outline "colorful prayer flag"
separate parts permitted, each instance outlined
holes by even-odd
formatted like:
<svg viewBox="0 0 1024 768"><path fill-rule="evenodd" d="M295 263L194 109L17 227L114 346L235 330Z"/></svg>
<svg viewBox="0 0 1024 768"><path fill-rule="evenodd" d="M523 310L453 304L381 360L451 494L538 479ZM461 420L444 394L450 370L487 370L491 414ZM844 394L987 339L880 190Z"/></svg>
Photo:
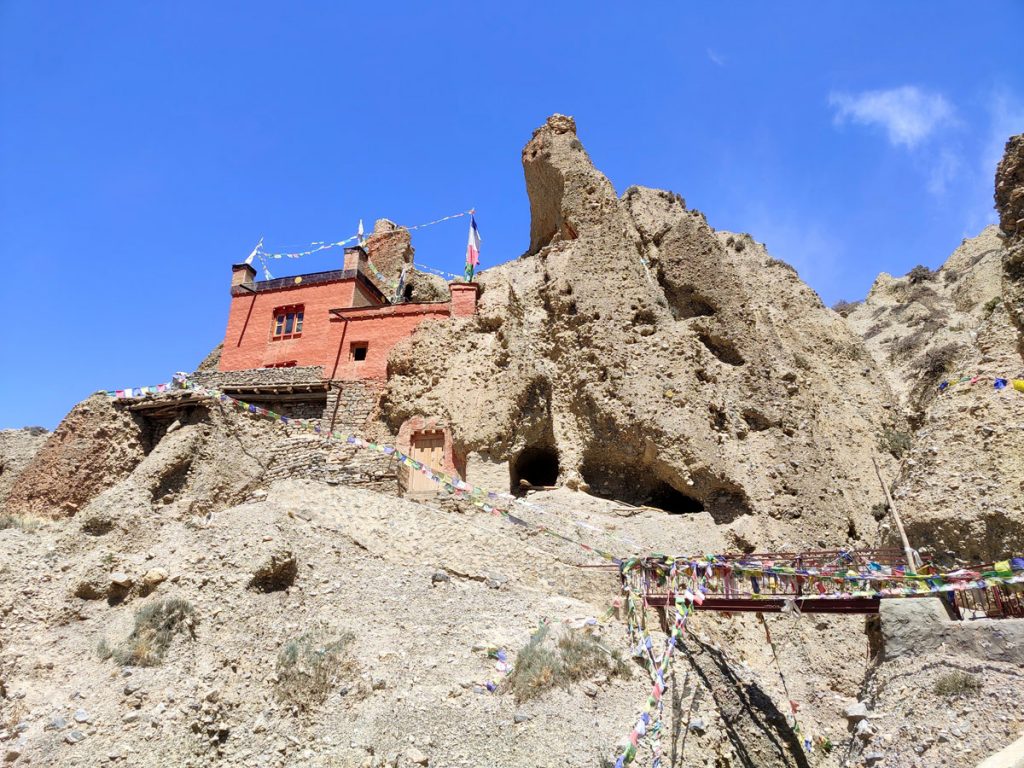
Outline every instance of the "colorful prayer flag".
<svg viewBox="0 0 1024 768"><path fill-rule="evenodd" d="M466 263L465 274L467 282L472 282L475 270L479 263L480 244L482 239L475 221L475 216L471 213L471 220L469 232L466 256Z"/></svg>

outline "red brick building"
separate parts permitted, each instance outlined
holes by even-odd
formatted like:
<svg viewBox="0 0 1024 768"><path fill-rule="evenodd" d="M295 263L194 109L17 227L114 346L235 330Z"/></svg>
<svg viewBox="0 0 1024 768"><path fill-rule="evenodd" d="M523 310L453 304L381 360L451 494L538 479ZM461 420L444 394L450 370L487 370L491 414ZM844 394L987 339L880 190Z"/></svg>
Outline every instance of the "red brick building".
<svg viewBox="0 0 1024 768"><path fill-rule="evenodd" d="M226 374L257 369L322 367L323 383L281 387L274 384L233 386L229 391L252 402L263 402L295 414L294 407L322 409L321 421L329 429L341 428L363 431L374 422L379 394L387 378L387 358L396 344L409 336L421 323L475 315L478 291L476 283L449 283L449 300L436 302L392 301L368 275L368 254L362 247L345 249L343 269L255 282L256 270L248 263L233 265L230 310L218 369ZM465 459L455 453L450 429L435 417L426 414L409 419L396 435L400 449L434 468L462 476L465 472ZM398 469L400 489L411 495L433 494L437 487L418 473L411 473L403 466Z"/></svg>
<svg viewBox="0 0 1024 768"><path fill-rule="evenodd" d="M249 264L233 265L230 310L219 367L222 372L260 368L302 366L323 366L325 379L335 381L386 380L387 359L393 347L423 322L445 318L471 316L476 312L477 285L451 283L449 301L432 303L393 303L367 275L367 254L361 247L345 249L343 269L255 282L256 270Z"/></svg>

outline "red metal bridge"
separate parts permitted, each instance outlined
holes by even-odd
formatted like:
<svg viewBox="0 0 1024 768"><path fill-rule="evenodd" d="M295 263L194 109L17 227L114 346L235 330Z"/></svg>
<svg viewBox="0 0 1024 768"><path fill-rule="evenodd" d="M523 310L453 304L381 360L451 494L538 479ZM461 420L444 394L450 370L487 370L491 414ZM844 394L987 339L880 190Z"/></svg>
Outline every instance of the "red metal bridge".
<svg viewBox="0 0 1024 768"><path fill-rule="evenodd" d="M715 576L702 582L700 600L691 601L694 610L726 612L845 614L877 614L883 596L866 596L851 589L850 582L869 575L902 579L908 571L904 550L898 547L854 550L814 550L799 552L772 552L730 555L708 561L707 566L714 570ZM955 618L977 618L1024 617L1024 602L1020 592L1010 590L1006 585L994 584L986 588L936 593L925 590L917 594L900 595L905 598L939 596ZM666 578L666 558L655 557L636 559L630 572L622 571L622 579L632 579L630 592L642 596L643 606L657 609L660 614L676 605L676 598L693 585L685 580ZM916 569L918 576L937 573L936 569L924 564ZM739 576L729 576L730 564L736 565ZM990 568L992 564L972 567L980 570Z"/></svg>
<svg viewBox="0 0 1024 768"><path fill-rule="evenodd" d="M822 599L805 592L805 585L798 579L777 581L755 592L752 588L746 591L732 590L717 592L705 592L703 602L693 604L694 609L727 612L779 613L794 608L802 613L877 614L880 601L879 597L848 597L840 599ZM801 552L778 552L756 553L735 556L735 560L753 568L782 564L823 577L848 572L875 563L893 570L902 570L907 562L901 548L884 548L867 550L813 550ZM653 608L667 608L674 605L676 593L659 590L657 584L651 582L644 594L644 604Z"/></svg>

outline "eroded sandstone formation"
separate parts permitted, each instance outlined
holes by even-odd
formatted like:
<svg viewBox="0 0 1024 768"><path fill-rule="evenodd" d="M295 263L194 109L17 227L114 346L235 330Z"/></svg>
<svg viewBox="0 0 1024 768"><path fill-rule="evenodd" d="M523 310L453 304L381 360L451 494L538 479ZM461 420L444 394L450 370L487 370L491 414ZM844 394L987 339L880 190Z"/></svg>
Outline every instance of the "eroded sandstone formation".
<svg viewBox="0 0 1024 768"><path fill-rule="evenodd" d="M585 766L614 760L651 686L646 674L591 675L521 703L504 687L491 653L502 648L518 664L541 615L562 631L589 631L610 648L622 647L623 626L605 613L618 587L615 570L577 568L592 552L456 502L421 504L394 498L396 464L388 457L229 408L219 400L173 392L142 403L91 397L75 408L40 450L22 435L0 436L0 462L17 455L11 498L20 512L58 519L0 529L0 696L4 758L10 764L92 765L146 757L172 765L430 765ZM393 355L380 413L393 433L414 414L449 421L472 482L558 481L566 487L532 494L522 516L616 551L719 552L736 547L874 545L880 498L870 458L878 454L917 547L944 556L983 559L1020 550L1023 478L1018 446L1024 396L973 384L938 394L935 378L972 370L983 377L1018 370L1006 258L1019 243L990 230L960 246L941 270L880 277L867 300L846 319L826 309L790 268L748 237L716 232L673 193L633 187L619 197L585 154L570 117L554 116L536 133L522 155L533 217L529 251L518 260L483 273L480 315L427 324ZM840 768L850 762L969 766L1018 735L1022 720L1011 707L1020 674L1007 621L947 626L943 607L916 599L884 607L881 632L860 617L697 613L670 678L663 743L672 763ZM323 704L301 714L279 695L281 661L317 626L331 638L351 637L345 667ZM141 614L164 599L189 607L193 631L175 637L159 666L124 668L101 649L124 649ZM946 671L985 669L967 707L935 695ZM925 634L889 607L934 614ZM413 257L396 243L392 271ZM646 502L662 509L623 510L620 501ZM798 702L799 734L786 720ZM803 754L799 737L812 739L814 753Z"/></svg>
<svg viewBox="0 0 1024 768"><path fill-rule="evenodd" d="M408 300L420 302L433 301L444 301L448 299L448 290L444 279L436 275L417 270L414 263L415 250L412 245L410 232L394 222L384 218L376 220L373 231L367 239L365 246L370 264L380 273L375 277L381 289L390 299ZM402 277L403 269L405 273L401 294L396 296L396 286Z"/></svg>
<svg viewBox="0 0 1024 768"><path fill-rule="evenodd" d="M416 413L443 415L453 426L458 449L470 457L469 473L509 461L513 484L525 473L556 477L565 485L634 503L650 503L673 512L705 514L731 532L735 546L852 544L869 540L875 525L869 511L882 496L870 464L881 434L900 425L894 398L883 374L842 319L828 310L788 265L776 260L750 238L715 231L676 194L633 186L619 198L608 179L593 166L569 117L555 115L536 131L522 153L532 218L529 251L519 259L483 273L479 316L423 328L393 352L382 410L392 430Z"/></svg>
<svg viewBox="0 0 1024 768"><path fill-rule="evenodd" d="M118 410L105 394L96 394L75 406L37 452L31 462L14 480L7 495L6 508L12 514L31 514L46 517L72 516L93 497L129 475L145 456L151 439L141 422L126 412Z"/></svg>

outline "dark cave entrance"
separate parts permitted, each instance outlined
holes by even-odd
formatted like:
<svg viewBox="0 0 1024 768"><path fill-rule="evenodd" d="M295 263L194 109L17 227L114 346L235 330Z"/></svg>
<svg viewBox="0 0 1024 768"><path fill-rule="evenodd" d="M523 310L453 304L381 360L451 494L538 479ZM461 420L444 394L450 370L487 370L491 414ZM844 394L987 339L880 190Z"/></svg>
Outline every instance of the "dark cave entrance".
<svg viewBox="0 0 1024 768"><path fill-rule="evenodd" d="M553 448L548 446L540 447L532 446L526 448L517 455L511 465L510 470L511 492L520 494L524 491L519 482L524 481L530 485L537 486L552 486L556 484L559 473L559 463L557 451Z"/></svg>
<svg viewBox="0 0 1024 768"><path fill-rule="evenodd" d="M703 512L705 508L703 503L699 500L683 493L667 483L661 482L651 490L648 505L665 511L671 514L693 514Z"/></svg>

